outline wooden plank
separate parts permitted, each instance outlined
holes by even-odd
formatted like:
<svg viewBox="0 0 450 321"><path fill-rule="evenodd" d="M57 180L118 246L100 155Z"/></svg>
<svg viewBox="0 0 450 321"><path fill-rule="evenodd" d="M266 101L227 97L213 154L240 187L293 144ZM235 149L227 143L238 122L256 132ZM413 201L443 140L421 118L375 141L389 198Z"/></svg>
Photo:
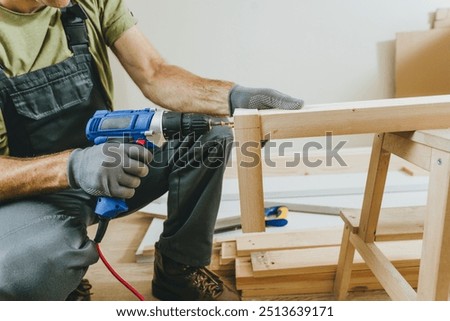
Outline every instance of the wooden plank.
<svg viewBox="0 0 450 321"><path fill-rule="evenodd" d="M218 247L217 248L213 248L211 256L211 261L207 268L219 275L224 276L234 276L235 274L235 266L234 262L230 264L225 265L220 263L220 253L221 249L222 248Z"/></svg>
<svg viewBox="0 0 450 321"><path fill-rule="evenodd" d="M375 238L378 241L397 240L420 239L423 237L423 233L426 208L425 206L416 206L412 207L386 208L381 209L379 221ZM358 210L349 209L340 213L346 225L349 225L353 234L358 234L359 225L361 214Z"/></svg>
<svg viewBox="0 0 450 321"><path fill-rule="evenodd" d="M378 222L379 214L381 207L385 186L389 166L390 156L391 154L383 149L384 134L378 134L374 136L372 151L367 177L363 203L361 211L361 215L358 232L365 242L373 242L375 237L375 233Z"/></svg>
<svg viewBox="0 0 450 321"><path fill-rule="evenodd" d="M324 247L309 249L302 249L256 252L251 254L252 264L255 277L259 277L317 272L336 272L340 246L333 247ZM413 266L419 265L418 264L421 253L422 240L413 240L409 241L403 241L381 242L377 243L389 260L393 262L396 267ZM358 271L367 267L359 254L355 253L353 269Z"/></svg>
<svg viewBox="0 0 450 321"><path fill-rule="evenodd" d="M249 258L237 258L236 263L236 286L237 290L250 291L258 290L259 295L272 295L276 292L278 295L295 294L320 293L331 293L333 288L335 273L317 273L313 272L308 274L290 275L283 275L268 277L262 277L256 278L253 273L251 263ZM382 289L381 285L369 269L353 271L349 291L373 290ZM403 276L407 278L413 287L417 286L418 270L418 266L413 267L405 267L400 269Z"/></svg>
<svg viewBox="0 0 450 321"><path fill-rule="evenodd" d="M352 232L351 227L347 224L346 224L343 232L339 255L338 259L337 268L333 290L335 294L337 300L342 300L346 298L350 285L352 270L353 272L353 264L355 249L353 245L350 241L350 235Z"/></svg>
<svg viewBox="0 0 450 321"><path fill-rule="evenodd" d="M334 135L363 134L371 133L394 132L448 128L450 121L450 95L441 95L437 96L431 96L408 98L400 98L349 102L320 105L306 105L302 110L292 111L269 110L260 112L261 118L261 132L263 136L270 133L272 139L277 139L324 136L330 132Z"/></svg>
<svg viewBox="0 0 450 321"><path fill-rule="evenodd" d="M323 228L319 229L314 229L282 233L257 233L245 234L236 238L237 252L237 256L248 256L253 252L308 248L333 246L337 246L340 244L342 233L342 228Z"/></svg>
<svg viewBox="0 0 450 321"><path fill-rule="evenodd" d="M404 159L422 168L422 169L429 170L430 166L431 152L431 147L421 144L419 144L401 135L390 133L386 133L383 145L383 149Z"/></svg>
<svg viewBox="0 0 450 321"><path fill-rule="evenodd" d="M413 288L408 283L398 271L397 269L388 257L373 243L366 243L356 234L350 234L350 240L364 260L388 294L394 300L417 300L417 295ZM405 250L402 245L398 245L402 251Z"/></svg>
<svg viewBox="0 0 450 321"><path fill-rule="evenodd" d="M428 206L425 221L425 226L423 242L423 251L419 279L418 298L421 300L448 300L448 295L450 279L450 194L450 153L437 150L433 150L430 177L430 185L427 202Z"/></svg>
<svg viewBox="0 0 450 321"><path fill-rule="evenodd" d="M243 232L265 232L264 199L262 173L261 150L261 141L262 139L260 127L260 117L258 111L254 110L246 110L244 111L237 111L234 117L235 127L235 140L237 144L236 153L238 164L239 190L242 228Z"/></svg>
<svg viewBox="0 0 450 321"><path fill-rule="evenodd" d="M402 132L396 134L417 143L447 152L450 152L450 129L446 128L446 129L425 130L421 130L410 132Z"/></svg>
<svg viewBox="0 0 450 321"><path fill-rule="evenodd" d="M226 265L233 264L237 255L236 247L236 243L235 241L231 241L229 242L225 242L221 243L220 260L220 264L222 265Z"/></svg>

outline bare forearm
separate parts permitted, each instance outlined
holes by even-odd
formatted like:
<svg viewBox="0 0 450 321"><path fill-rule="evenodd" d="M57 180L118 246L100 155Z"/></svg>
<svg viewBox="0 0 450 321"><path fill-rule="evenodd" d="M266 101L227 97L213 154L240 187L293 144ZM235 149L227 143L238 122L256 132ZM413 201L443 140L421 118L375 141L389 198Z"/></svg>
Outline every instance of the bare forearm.
<svg viewBox="0 0 450 321"><path fill-rule="evenodd" d="M225 116L229 115L228 96L233 83L224 81L202 78L191 73L179 67L167 64L163 64L156 72L152 80L147 82L142 88L143 93L151 100L162 107L182 112L194 112Z"/></svg>
<svg viewBox="0 0 450 321"><path fill-rule="evenodd" d="M62 190L68 187L67 172L67 162L70 152L63 152L58 154L47 156L27 159L7 157L0 157L0 202L12 199L21 198L34 195L47 193Z"/></svg>
<svg viewBox="0 0 450 321"><path fill-rule="evenodd" d="M186 112L194 112L218 115L229 115L229 106L228 102L230 90L234 83L226 81L214 80L200 77L180 67L168 64L164 60L140 31L135 26L124 33L115 43L112 49L128 73L141 90L146 97L155 103L165 108L172 110Z"/></svg>

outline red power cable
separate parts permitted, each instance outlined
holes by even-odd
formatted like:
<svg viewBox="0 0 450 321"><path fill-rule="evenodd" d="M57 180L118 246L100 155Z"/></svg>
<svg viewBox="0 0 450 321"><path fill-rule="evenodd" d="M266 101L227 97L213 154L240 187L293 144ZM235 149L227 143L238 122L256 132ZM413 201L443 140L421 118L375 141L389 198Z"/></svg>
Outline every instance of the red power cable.
<svg viewBox="0 0 450 321"><path fill-rule="evenodd" d="M100 248L100 244L96 242L96 246L99 256L104 264L107 268L120 283L121 283L128 289L141 301L145 301L145 299L143 295L139 293L136 289L121 277L112 267L106 259L103 254Z"/></svg>

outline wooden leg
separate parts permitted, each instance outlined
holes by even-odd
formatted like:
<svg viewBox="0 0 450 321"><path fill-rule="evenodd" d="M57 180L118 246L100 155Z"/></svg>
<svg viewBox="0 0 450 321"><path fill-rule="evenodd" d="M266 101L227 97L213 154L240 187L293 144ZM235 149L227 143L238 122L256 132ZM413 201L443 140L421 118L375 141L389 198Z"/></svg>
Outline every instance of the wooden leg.
<svg viewBox="0 0 450 321"><path fill-rule="evenodd" d="M431 159L428 197L427 204L427 212L424 224L424 232L421 263L419 274L418 290L417 291L419 300L448 300L448 296L450 280L450 197L449 193L450 189L450 154L439 150L433 150Z"/></svg>
<svg viewBox="0 0 450 321"><path fill-rule="evenodd" d="M265 232L265 227L263 183L261 157L261 142L262 138L261 131L260 116L257 110L238 110L234 116L235 128L236 153L237 157L239 188L242 232L246 233L251 232Z"/></svg>
<svg viewBox="0 0 450 321"><path fill-rule="evenodd" d="M353 245L350 241L351 228L347 225L345 225L341 244L339 257L334 285L334 293L337 300L344 300L346 299L350 283L353 261L354 257L355 249Z"/></svg>
<svg viewBox="0 0 450 321"><path fill-rule="evenodd" d="M374 139L366 184L359 228L359 234L364 242L374 242L377 225L387 176L390 158L390 153L383 149L384 134L376 134Z"/></svg>

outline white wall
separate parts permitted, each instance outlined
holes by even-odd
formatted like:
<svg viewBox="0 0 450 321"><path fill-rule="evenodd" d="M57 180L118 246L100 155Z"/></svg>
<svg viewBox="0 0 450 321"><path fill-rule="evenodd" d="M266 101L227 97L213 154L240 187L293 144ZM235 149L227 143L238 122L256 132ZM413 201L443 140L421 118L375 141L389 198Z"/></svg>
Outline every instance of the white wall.
<svg viewBox="0 0 450 321"><path fill-rule="evenodd" d="M450 1L424 0L220 0L125 0L139 22L138 25L169 63L177 64L204 77L231 80L245 86L270 87L304 99L307 104L386 98L392 97L394 93L394 42L396 32L430 29L430 16L437 8L450 6ZM141 108L151 105L114 62L113 67L116 80L116 102L118 108ZM352 145L367 144L367 135L352 139Z"/></svg>

